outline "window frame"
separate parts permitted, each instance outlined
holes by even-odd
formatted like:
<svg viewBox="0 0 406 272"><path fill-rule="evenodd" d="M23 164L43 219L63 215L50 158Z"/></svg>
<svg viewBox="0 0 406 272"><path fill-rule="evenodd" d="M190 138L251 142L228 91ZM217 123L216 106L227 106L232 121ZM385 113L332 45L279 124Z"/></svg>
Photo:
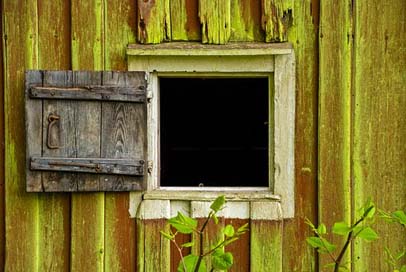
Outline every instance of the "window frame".
<svg viewBox="0 0 406 272"><path fill-rule="evenodd" d="M283 218L294 218L294 133L295 111L295 65L294 52L290 43L278 44L250 43L249 45L240 43L218 46L189 43L170 43L155 45L130 45L127 51L129 58L128 71L145 71L148 83L147 90L147 188L142 199L167 200L210 200L220 193L225 194L228 199L242 201L277 201L281 203ZM269 177L270 187L159 187L159 180L160 143L159 134L159 77L217 77L267 77L269 81L268 85L273 105L269 105L270 110L269 115L271 126L269 138L273 140L273 144L269 144L270 153L269 168L270 173Z"/></svg>

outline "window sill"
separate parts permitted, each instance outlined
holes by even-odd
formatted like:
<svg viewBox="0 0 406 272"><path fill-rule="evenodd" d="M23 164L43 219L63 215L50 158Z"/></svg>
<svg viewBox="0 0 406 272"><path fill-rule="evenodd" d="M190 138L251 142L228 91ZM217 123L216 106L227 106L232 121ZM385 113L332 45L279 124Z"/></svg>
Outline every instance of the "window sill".
<svg viewBox="0 0 406 272"><path fill-rule="evenodd" d="M227 201L273 201L280 202L280 196L274 194L266 187L238 187L234 188L214 187L195 187L191 188L183 187L162 187L159 189L146 192L142 195L144 200L174 200L197 201L212 201L220 195L225 195Z"/></svg>

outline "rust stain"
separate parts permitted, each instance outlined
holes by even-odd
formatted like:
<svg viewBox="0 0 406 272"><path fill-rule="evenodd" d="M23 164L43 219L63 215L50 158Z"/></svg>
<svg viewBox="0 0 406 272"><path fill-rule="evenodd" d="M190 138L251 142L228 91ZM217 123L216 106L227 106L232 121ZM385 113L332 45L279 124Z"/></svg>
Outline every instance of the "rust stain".
<svg viewBox="0 0 406 272"><path fill-rule="evenodd" d="M201 39L201 26L198 14L198 0L186 0L185 5L186 3L186 8L187 20L185 28L189 40L197 40Z"/></svg>
<svg viewBox="0 0 406 272"><path fill-rule="evenodd" d="M319 0L312 0L310 4L310 12L312 19L313 24L317 27L319 26L319 22L320 6Z"/></svg>

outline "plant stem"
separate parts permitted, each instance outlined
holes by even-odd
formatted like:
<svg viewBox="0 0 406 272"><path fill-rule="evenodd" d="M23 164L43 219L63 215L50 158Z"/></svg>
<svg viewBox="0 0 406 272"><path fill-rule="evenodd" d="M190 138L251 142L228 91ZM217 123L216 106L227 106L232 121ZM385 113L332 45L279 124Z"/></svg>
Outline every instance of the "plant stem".
<svg viewBox="0 0 406 272"><path fill-rule="evenodd" d="M347 238L347 239L335 262L334 272L338 272L342 260L345 254L345 253L349 246L351 242L354 237L353 234L353 230L351 230L348 235ZM363 221L364 221L366 217L364 216L362 216L351 228L353 229Z"/></svg>
<svg viewBox="0 0 406 272"><path fill-rule="evenodd" d="M170 241L172 241L173 242L179 253L183 267L184 267L184 271L186 272L187 270L186 266L184 262L184 258L182 253L182 249L179 246L174 239Z"/></svg>
<svg viewBox="0 0 406 272"><path fill-rule="evenodd" d="M213 214L213 212L210 212L203 225L200 231L199 232L200 239L199 240L199 256L194 272L198 272L200 266L203 258L204 257L203 248L203 234L204 230L206 227L209 221Z"/></svg>

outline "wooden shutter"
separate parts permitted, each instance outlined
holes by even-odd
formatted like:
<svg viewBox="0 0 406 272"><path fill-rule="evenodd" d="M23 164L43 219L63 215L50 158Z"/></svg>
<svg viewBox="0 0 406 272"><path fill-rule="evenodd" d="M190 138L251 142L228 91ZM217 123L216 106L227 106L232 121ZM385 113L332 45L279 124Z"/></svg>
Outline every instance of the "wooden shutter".
<svg viewBox="0 0 406 272"><path fill-rule="evenodd" d="M145 72L115 72L105 71L101 72L79 71L27 71L26 76L26 126L27 192L115 191L143 190L145 184L144 179L146 148L146 87Z"/></svg>

